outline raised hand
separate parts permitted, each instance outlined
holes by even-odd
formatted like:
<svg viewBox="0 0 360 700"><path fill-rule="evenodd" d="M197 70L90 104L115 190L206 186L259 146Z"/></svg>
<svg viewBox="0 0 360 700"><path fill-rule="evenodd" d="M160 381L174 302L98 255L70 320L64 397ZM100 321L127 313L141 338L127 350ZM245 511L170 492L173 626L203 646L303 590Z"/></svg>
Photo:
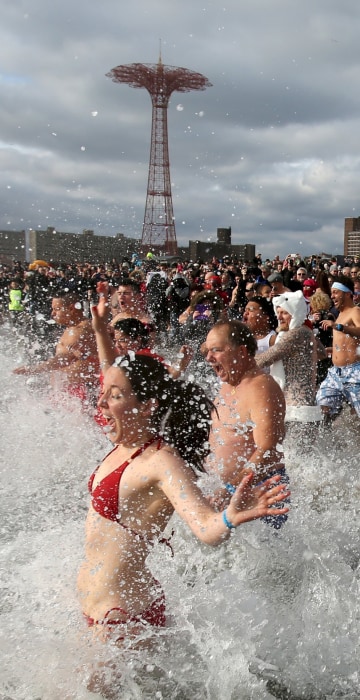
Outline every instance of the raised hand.
<svg viewBox="0 0 360 700"><path fill-rule="evenodd" d="M236 490L230 501L227 511L227 515L228 519L235 527L244 522L250 521L270 514L275 516L287 513L289 509L287 505L277 508L273 508L274 504L278 503L290 497L290 492L284 484L279 483L281 476L279 475L271 477L258 486L252 486L253 475L252 473L245 476Z"/></svg>
<svg viewBox="0 0 360 700"><path fill-rule="evenodd" d="M109 317L110 311L110 307L109 302L106 296L101 296L100 294L99 300L97 305L91 305L92 324L94 331L99 333L104 332L107 328Z"/></svg>

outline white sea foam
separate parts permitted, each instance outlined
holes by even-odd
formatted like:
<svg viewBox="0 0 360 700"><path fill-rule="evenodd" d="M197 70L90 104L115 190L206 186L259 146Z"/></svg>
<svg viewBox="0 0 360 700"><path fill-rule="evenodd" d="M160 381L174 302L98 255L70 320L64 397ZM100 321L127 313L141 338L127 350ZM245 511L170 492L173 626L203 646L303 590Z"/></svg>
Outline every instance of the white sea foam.
<svg viewBox="0 0 360 700"><path fill-rule="evenodd" d="M94 642L80 615L76 591L76 574L82 555L83 524L87 505L87 477L108 448L108 442L94 422L84 416L75 398L70 405L53 404L45 388L26 383L24 377L12 375L11 368L23 361L21 346L15 346L13 337L0 328L2 354L1 368L2 398L0 406L1 440L1 499L0 540L1 556L0 649L2 660L0 696L17 700L57 700L61 697L79 700L100 697L86 689L90 678L101 663L112 658L117 672L108 668L113 694L121 700L140 698L215 700L225 697L240 700L268 700L272 697L286 697L284 687L290 690L294 698L359 698L359 576L360 540L358 455L360 446L357 420L345 411L331 435L320 438L311 457L300 455L295 444L285 444L285 455L292 482L292 509L287 525L277 534L259 521L239 527L229 543L214 549L198 543L183 523L174 516L173 559L167 547L157 545L149 556L149 565L164 587L170 619L169 628L158 633L147 651L119 650Z"/></svg>

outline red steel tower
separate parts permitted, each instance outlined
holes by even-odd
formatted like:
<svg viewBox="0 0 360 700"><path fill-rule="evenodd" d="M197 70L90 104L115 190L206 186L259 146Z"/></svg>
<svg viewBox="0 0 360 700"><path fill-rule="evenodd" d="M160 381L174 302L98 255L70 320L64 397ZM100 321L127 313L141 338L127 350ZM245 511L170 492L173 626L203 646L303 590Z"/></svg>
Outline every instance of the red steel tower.
<svg viewBox="0 0 360 700"><path fill-rule="evenodd" d="M105 75L111 78L114 82L125 83L135 88L146 88L151 96L152 104L152 124L149 169L146 202L141 242L144 250L163 251L171 255L177 255L177 244L172 200L168 143L167 110L170 97L173 91L188 92L192 90L203 90L212 85L204 75L183 68L163 65L160 55L158 64L146 64L136 63L117 66Z"/></svg>

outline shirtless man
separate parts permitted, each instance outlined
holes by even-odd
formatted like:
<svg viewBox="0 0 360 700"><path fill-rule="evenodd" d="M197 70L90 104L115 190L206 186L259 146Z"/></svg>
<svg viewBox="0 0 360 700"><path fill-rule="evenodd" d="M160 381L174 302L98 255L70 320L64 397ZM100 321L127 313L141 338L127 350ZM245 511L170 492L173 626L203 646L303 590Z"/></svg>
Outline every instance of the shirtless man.
<svg viewBox="0 0 360 700"><path fill-rule="evenodd" d="M226 502L245 474L252 470L255 474L253 483L259 483L272 474L281 474L286 478L281 445L284 435L285 402L283 393L276 381L258 368L255 358L257 343L251 332L243 323L236 321L219 322L208 333L204 350L208 360L221 382L220 390L216 399L210 441L210 455L208 459L207 470L218 474L224 486L215 496L217 504ZM277 528L283 523L273 519L272 525Z"/></svg>
<svg viewBox="0 0 360 700"><path fill-rule="evenodd" d="M120 320L127 318L136 318L147 326L152 325L152 319L146 312L144 308L144 304L140 290L139 284L131 278L122 280L117 291L119 312L112 318L111 325L113 326Z"/></svg>
<svg viewBox="0 0 360 700"><path fill-rule="evenodd" d="M62 371L66 377L68 387L81 398L85 398L85 387L98 384L98 369L97 350L95 337L90 320L84 318L83 312L78 296L68 292L63 292L52 299L52 318L58 325L66 327L56 346L54 357L34 365L17 367L14 371L15 374L32 375Z"/></svg>
<svg viewBox="0 0 360 700"><path fill-rule="evenodd" d="M326 418L334 418L340 412L342 404L346 399L360 418L360 308L353 303L354 282L351 278L339 274L337 280L332 284L331 293L332 300L339 314L336 320L324 320L321 324L324 329L333 328L333 344L332 359L333 365L328 371L327 376L320 386L316 398Z"/></svg>

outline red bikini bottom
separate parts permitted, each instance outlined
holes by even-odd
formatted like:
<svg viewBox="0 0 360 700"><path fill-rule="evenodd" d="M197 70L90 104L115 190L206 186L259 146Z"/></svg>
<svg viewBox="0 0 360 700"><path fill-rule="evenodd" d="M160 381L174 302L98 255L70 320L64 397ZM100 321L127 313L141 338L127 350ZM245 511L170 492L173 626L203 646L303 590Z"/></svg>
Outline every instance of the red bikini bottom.
<svg viewBox="0 0 360 700"><path fill-rule="evenodd" d="M166 623L165 608L165 597L163 592L146 610L134 616L130 616L129 613L121 608L113 608L106 612L103 619L99 620L95 620L84 613L88 626L92 626L96 624L109 626L120 625L125 625L129 623L138 623L142 624L146 623L156 627L165 627ZM109 614L115 611L121 612L127 619L108 619Z"/></svg>

